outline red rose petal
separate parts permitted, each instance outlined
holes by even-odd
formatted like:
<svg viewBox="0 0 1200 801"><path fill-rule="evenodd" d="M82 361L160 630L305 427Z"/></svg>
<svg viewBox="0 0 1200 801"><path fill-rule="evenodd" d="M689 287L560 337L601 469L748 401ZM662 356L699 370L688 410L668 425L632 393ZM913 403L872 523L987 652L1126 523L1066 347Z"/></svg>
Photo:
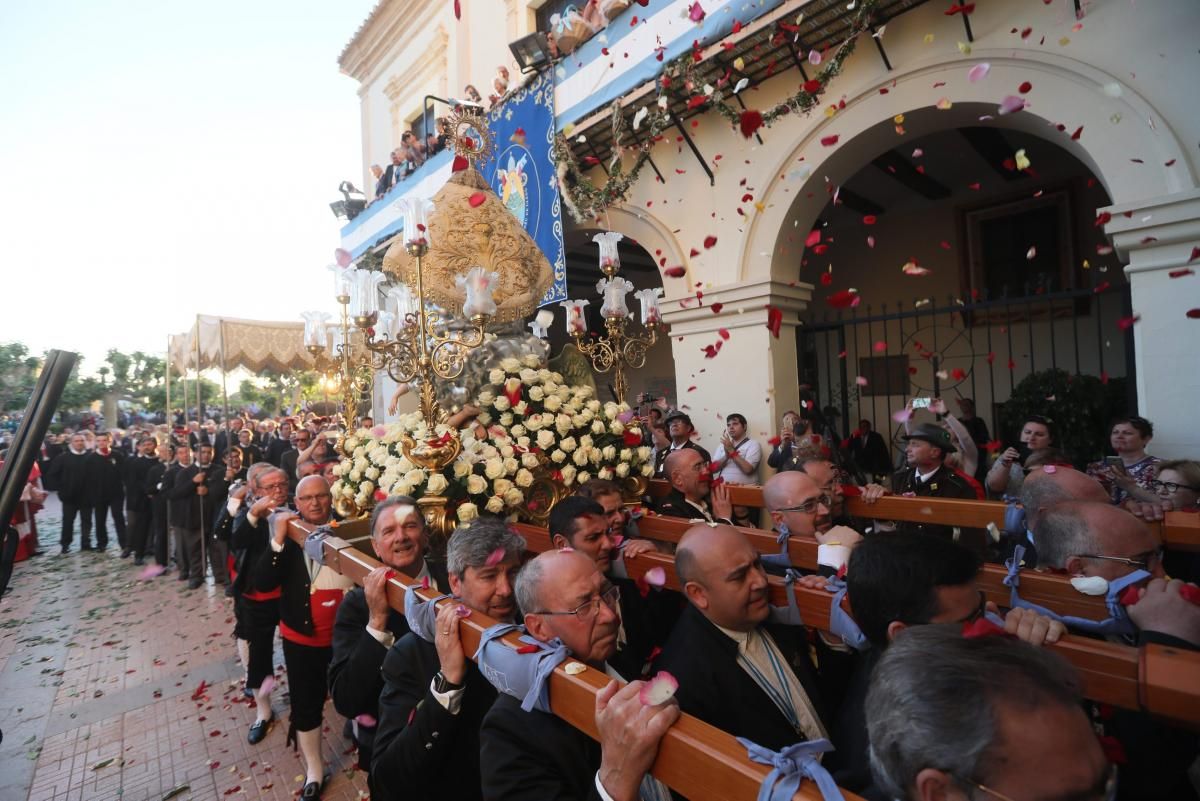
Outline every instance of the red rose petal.
<svg viewBox="0 0 1200 801"><path fill-rule="evenodd" d="M802 85L802 90L810 94L816 94L821 90L822 86L821 82L814 79L806 80Z"/></svg>
<svg viewBox="0 0 1200 801"><path fill-rule="evenodd" d="M1194 246L1192 249L1189 259L1187 263L1190 264L1200 258L1200 247Z"/></svg>
<svg viewBox="0 0 1200 801"><path fill-rule="evenodd" d="M1032 89L1032 85L1030 81L1022 82L1018 88L1018 92L1021 94L1026 94Z"/></svg>
<svg viewBox="0 0 1200 801"><path fill-rule="evenodd" d="M723 303L715 302L710 307L714 314L718 314L723 308Z"/></svg>
<svg viewBox="0 0 1200 801"><path fill-rule="evenodd" d="M1123 606L1127 606L1136 605L1139 599L1139 588L1136 586L1129 586L1121 593L1118 599L1119 603Z"/></svg>
<svg viewBox="0 0 1200 801"><path fill-rule="evenodd" d="M809 234L805 242L805 247L811 248L818 244L821 240L821 233L820 229L814 229Z"/></svg>
<svg viewBox="0 0 1200 801"><path fill-rule="evenodd" d="M1117 320L1117 326L1122 330L1127 330L1140 320L1140 315L1133 315L1128 317L1124 317Z"/></svg>
<svg viewBox="0 0 1200 801"><path fill-rule="evenodd" d="M1180 596L1191 603L1196 605L1200 605L1200 589L1197 585L1188 583L1183 585L1180 589Z"/></svg>
<svg viewBox="0 0 1200 801"><path fill-rule="evenodd" d="M775 338L779 337L782 320L782 310L773 306L767 306L768 315L768 319L766 324L769 330Z"/></svg>
<svg viewBox="0 0 1200 801"><path fill-rule="evenodd" d="M764 123L763 115L757 110L753 109L749 109L742 112L739 119L739 128L744 138L750 138Z"/></svg>
<svg viewBox="0 0 1200 801"><path fill-rule="evenodd" d="M664 270L664 274L670 277L676 278L683 277L686 272L685 268L682 266L672 266L674 267L669 267Z"/></svg>
<svg viewBox="0 0 1200 801"><path fill-rule="evenodd" d="M711 249L717 242L717 237L712 235L705 237L703 244L705 249Z"/></svg>
<svg viewBox="0 0 1200 801"><path fill-rule="evenodd" d="M1169 278L1175 279L1191 275L1194 275L1194 270L1188 268L1177 270L1168 272Z"/></svg>
<svg viewBox="0 0 1200 801"><path fill-rule="evenodd" d="M832 272L826 272L822 273L819 279L820 284L824 286L830 286L833 282Z"/></svg>
<svg viewBox="0 0 1200 801"><path fill-rule="evenodd" d="M863 225L874 225L877 221L876 215L865 215L862 219Z"/></svg>
<svg viewBox="0 0 1200 801"><path fill-rule="evenodd" d="M485 193L481 192L475 192L468 198L469 205L474 208L480 206L486 199Z"/></svg>
<svg viewBox="0 0 1200 801"><path fill-rule="evenodd" d="M1200 308L1194 308L1186 311L1186 316L1191 319L1200 319Z"/></svg>
<svg viewBox="0 0 1200 801"><path fill-rule="evenodd" d="M536 644L524 644L516 649L518 654L529 654L536 653L541 649Z"/></svg>
<svg viewBox="0 0 1200 801"><path fill-rule="evenodd" d="M826 303L831 307L840 309L853 307L859 303L860 299L857 293L851 290L843 290L826 297Z"/></svg>
<svg viewBox="0 0 1200 801"><path fill-rule="evenodd" d="M820 144L827 147L832 146L838 143L840 135L835 134L820 138Z"/></svg>

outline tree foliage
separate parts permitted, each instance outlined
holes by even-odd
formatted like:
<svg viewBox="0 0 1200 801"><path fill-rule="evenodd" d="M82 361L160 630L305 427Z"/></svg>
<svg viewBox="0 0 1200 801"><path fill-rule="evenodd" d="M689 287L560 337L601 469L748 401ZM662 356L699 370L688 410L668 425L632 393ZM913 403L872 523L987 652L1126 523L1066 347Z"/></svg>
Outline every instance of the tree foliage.
<svg viewBox="0 0 1200 801"><path fill-rule="evenodd" d="M1023 379L1014 389L1010 398L1002 407L1000 436L1007 443L1016 442L1022 425L1030 415L1040 415L1052 421L1056 441L1054 445L1063 451L1078 466L1097 460L1106 452L1111 419L1128 412L1124 379L1112 379L1106 384L1096 377L1088 375L1073 375L1061 369L1051 369L1033 373Z"/></svg>
<svg viewBox="0 0 1200 801"><path fill-rule="evenodd" d="M0 412L8 412L24 408L32 393L39 375L42 362L38 357L30 355L26 346L19 342L0 343Z"/></svg>

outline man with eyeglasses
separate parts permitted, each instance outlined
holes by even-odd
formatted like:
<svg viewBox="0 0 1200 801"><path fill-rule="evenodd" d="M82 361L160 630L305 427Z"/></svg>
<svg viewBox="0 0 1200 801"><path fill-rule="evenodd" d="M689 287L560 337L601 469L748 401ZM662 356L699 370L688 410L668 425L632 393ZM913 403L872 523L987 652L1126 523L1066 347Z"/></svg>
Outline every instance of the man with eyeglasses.
<svg viewBox="0 0 1200 801"><path fill-rule="evenodd" d="M1067 502L1052 507L1041 514L1035 530L1040 566L1064 571L1071 576L1099 578L1106 582L1112 582L1137 570L1144 570L1159 578L1163 576L1161 541L1151 528L1131 514L1118 507L1096 502Z"/></svg>
<svg viewBox="0 0 1200 801"><path fill-rule="evenodd" d="M335 707L347 720L347 735L358 745L358 763L361 770L369 770L373 760L373 748L380 695L383 689L381 668L391 646L410 630L404 615L391 608L386 594L387 582L398 573L418 584L428 579L430 587L445 592L450 587L444 563L427 558L428 534L424 519L413 497L393 495L376 505L370 518L371 546L375 556L383 563L366 576L362 585L347 593L337 613L333 636L333 654L328 673L331 696Z"/></svg>
<svg viewBox="0 0 1200 801"><path fill-rule="evenodd" d="M775 751L798 742L829 737L828 709L820 678L810 658L805 627L771 622L767 577L758 554L742 533L727 525L696 525L689 529L679 543L675 557L675 569L689 603L655 663L655 670L667 670L680 682L676 696L683 711L729 733ZM822 671L838 671L837 660L823 661Z"/></svg>
<svg viewBox="0 0 1200 801"><path fill-rule="evenodd" d="M859 657L851 675L844 700L838 709L833 731L841 753L839 783L855 792L866 792L872 780L868 763L865 706L871 677L880 657L899 633L911 627L935 623L965 625L987 617L1011 635L1035 645L1056 642L1066 631L1062 624L1025 609L1013 609L1001 622L996 606L988 601L975 582L981 563L978 557L966 548L949 540L921 533L897 532L870 536L855 548L849 560L846 580L852 615L870 645Z"/></svg>
<svg viewBox="0 0 1200 801"><path fill-rule="evenodd" d="M1068 663L1049 651L999 637L962 638L953 626L921 626L902 633L883 655L875 671L866 706L871 765L877 782L888 798L919 801L1116 801L1117 777L1080 705L1080 680Z"/></svg>
<svg viewBox="0 0 1200 801"><path fill-rule="evenodd" d="M564 499L554 506L548 519L548 529L555 549L573 549L591 558L598 570L615 583L618 590L621 622L618 633L617 650L608 660L622 675L642 676L647 668L650 654L664 643L679 616L678 597L653 590L646 592L630 579L624 568L624 558L656 550L654 544L644 539L629 540L617 545L619 535L613 533L613 519L596 500L577 495Z"/></svg>
<svg viewBox="0 0 1200 801"><path fill-rule="evenodd" d="M327 694L326 672L330 661L333 626L337 611L346 591L355 585L333 570L313 562L296 542L288 537L289 521L298 519L309 526L326 525L334 519L329 485L320 476L312 476L299 483L295 500L298 515L289 510L271 514L272 537L257 566L255 573L256 588L265 591L278 587L281 593L279 601L279 626L288 681L291 712L288 740L298 743L305 767L305 780L300 799L320 798L325 780L320 738L324 704Z"/></svg>
<svg viewBox="0 0 1200 801"><path fill-rule="evenodd" d="M236 602L240 604L239 623L248 642L248 663L246 688L254 692L256 718L249 731L248 742L253 745L263 740L274 723L270 694L274 684L273 647L275 629L279 622L279 600L281 593L279 586L263 588L258 575L264 553L268 551L272 534L268 520L271 513L286 509L288 482L282 471L275 467L260 468L253 464L248 474L250 496L235 518L231 531L230 546L234 554L236 573L234 588Z"/></svg>
<svg viewBox="0 0 1200 801"><path fill-rule="evenodd" d="M780 536L794 536L814 538L818 541L818 564L830 575L837 572L849 557L851 551L862 539L862 535L845 525L834 526L832 514L836 504L831 494L806 472L794 470L777 473L763 487L763 501Z"/></svg>
<svg viewBox="0 0 1200 801"><path fill-rule="evenodd" d="M459 635L459 619L475 612L499 623L516 620L515 580L525 548L525 540L499 518L480 517L455 532L447 544L447 569L451 599L438 609L431 643L411 629L390 648L382 668L384 687L379 699L379 714L371 781L372 794L385 798L411 797L430 800L463 801L482 798L479 768L479 733L482 720L496 698L497 692L465 653Z"/></svg>
<svg viewBox="0 0 1200 801"><path fill-rule="evenodd" d="M527 563L516 578L516 594L528 634L543 643L561 641L573 658L615 679L597 695L596 716L599 743L558 716L538 710L523 711L520 699L501 692L483 720L480 732L480 764L482 785L491 801L543 801L547 799L598 799L602 801L636 801L643 778L653 763L662 737L680 715L675 700L652 706L644 705L638 697L645 683L636 680L618 689L618 680L625 679L607 663L615 651L620 621L617 589L603 576L592 559L574 550L546 551Z"/></svg>

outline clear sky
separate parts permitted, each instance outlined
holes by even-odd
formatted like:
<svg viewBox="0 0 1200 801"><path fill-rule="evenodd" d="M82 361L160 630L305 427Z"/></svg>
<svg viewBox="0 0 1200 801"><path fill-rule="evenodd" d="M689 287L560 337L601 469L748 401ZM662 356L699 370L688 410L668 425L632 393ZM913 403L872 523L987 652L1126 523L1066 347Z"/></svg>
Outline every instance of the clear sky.
<svg viewBox="0 0 1200 801"><path fill-rule="evenodd" d="M374 0L206 0L200 3L165 0L17 0L0 4L0 232L9 287L0 319L0 341L20 339L38 353L51 346L83 353L85 374L96 370L108 348L165 352L167 334L187 330L196 313L295 321L302 309L333 309L327 270L342 223L328 209L341 179L361 183L361 142L357 82L339 73L336 58L374 4Z"/></svg>

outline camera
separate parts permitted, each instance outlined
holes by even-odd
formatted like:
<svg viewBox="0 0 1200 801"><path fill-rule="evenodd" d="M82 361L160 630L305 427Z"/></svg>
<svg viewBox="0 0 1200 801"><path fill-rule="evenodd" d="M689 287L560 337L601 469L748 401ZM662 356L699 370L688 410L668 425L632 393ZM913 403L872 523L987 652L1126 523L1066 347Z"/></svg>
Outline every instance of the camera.
<svg viewBox="0 0 1200 801"><path fill-rule="evenodd" d="M644 392L638 395L636 400L638 405L642 405L652 403L653 399L650 393Z"/></svg>
<svg viewBox="0 0 1200 801"><path fill-rule="evenodd" d="M929 408L931 404L931 399L929 398L917 397L913 399L912 406L913 409L925 409Z"/></svg>

